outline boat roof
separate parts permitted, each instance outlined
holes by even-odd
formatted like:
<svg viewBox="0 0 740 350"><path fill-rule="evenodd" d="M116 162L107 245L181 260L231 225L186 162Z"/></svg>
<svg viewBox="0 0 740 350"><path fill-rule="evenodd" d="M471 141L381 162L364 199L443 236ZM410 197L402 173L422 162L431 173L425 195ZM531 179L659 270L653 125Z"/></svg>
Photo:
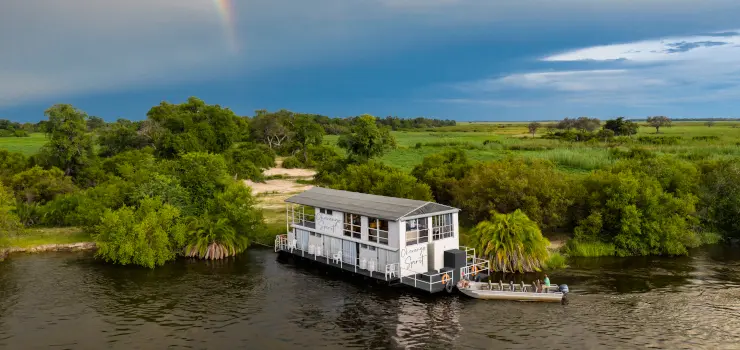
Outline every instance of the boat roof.
<svg viewBox="0 0 740 350"><path fill-rule="evenodd" d="M412 218L429 216L435 214L458 212L461 209L433 202L384 196L318 187L314 187L306 191L288 198L284 201L291 203L362 215L386 220L399 221Z"/></svg>

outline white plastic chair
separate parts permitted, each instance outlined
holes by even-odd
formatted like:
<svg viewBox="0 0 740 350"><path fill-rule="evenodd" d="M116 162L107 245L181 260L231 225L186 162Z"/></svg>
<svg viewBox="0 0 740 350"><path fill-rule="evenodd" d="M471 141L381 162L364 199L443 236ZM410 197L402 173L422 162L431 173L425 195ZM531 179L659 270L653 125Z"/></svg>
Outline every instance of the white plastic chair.
<svg viewBox="0 0 740 350"><path fill-rule="evenodd" d="M308 254L314 254L315 250L315 246L313 245L309 245L308 250Z"/></svg>
<svg viewBox="0 0 740 350"><path fill-rule="evenodd" d="M367 260L364 258L362 258L361 260L360 258L359 267L362 269L367 269Z"/></svg>
<svg viewBox="0 0 740 350"><path fill-rule="evenodd" d="M332 255L332 261L335 263L340 263L342 260L342 253L340 250Z"/></svg>
<svg viewBox="0 0 740 350"><path fill-rule="evenodd" d="M322 256L322 246L318 246L318 244L315 248L315 255L318 256Z"/></svg>
<svg viewBox="0 0 740 350"><path fill-rule="evenodd" d="M390 277L398 276L397 273L395 264L387 264L385 268L385 278L387 279Z"/></svg>
<svg viewBox="0 0 740 350"><path fill-rule="evenodd" d="M376 268L376 264L374 260L371 260L367 262L367 269L372 275L372 272L375 272Z"/></svg>
<svg viewBox="0 0 740 350"><path fill-rule="evenodd" d="M297 240L293 240L289 239L288 242L288 248L292 253L293 251L293 250L297 249Z"/></svg>

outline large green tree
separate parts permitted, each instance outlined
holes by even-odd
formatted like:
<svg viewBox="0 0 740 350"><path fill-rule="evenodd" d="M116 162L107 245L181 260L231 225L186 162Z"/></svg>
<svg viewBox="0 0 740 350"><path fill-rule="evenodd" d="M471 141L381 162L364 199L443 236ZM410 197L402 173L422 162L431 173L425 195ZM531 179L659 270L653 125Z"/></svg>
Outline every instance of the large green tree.
<svg viewBox="0 0 740 350"><path fill-rule="evenodd" d="M221 153L230 148L239 136L236 119L239 118L230 109L215 105L207 105L204 101L191 96L184 104L172 104L164 101L158 106L151 108L147 115L152 124L146 134L152 138L158 157L173 158L188 152L202 152Z"/></svg>
<svg viewBox="0 0 740 350"><path fill-rule="evenodd" d="M700 186L700 195L701 201L700 212L705 229L721 234L724 238L740 238L740 165L736 159L707 162L702 165L702 170Z"/></svg>
<svg viewBox="0 0 740 350"><path fill-rule="evenodd" d="M600 170L588 175L583 182L583 193L578 198L576 216L579 224L575 230L575 239L581 241L610 243L615 246L617 255L623 256L644 255L678 255L687 254L688 248L698 246L701 242L701 237L694 231L697 224L695 204L698 199L693 195L680 192L670 193L665 191L657 179L643 172L634 172L628 169L616 171Z"/></svg>
<svg viewBox="0 0 740 350"><path fill-rule="evenodd" d="M653 116L647 118L647 124L656 129L656 133L659 133L659 129L662 127L666 126L667 127L671 125L671 119L665 116Z"/></svg>
<svg viewBox="0 0 740 350"><path fill-rule="evenodd" d="M57 104L44 111L49 120L46 126L46 134L48 141L42 150L44 160L50 165L62 169L65 175L74 177L83 170L94 156L93 149L92 137L87 131L87 114L68 104Z"/></svg>
<svg viewBox="0 0 740 350"><path fill-rule="evenodd" d="M458 182L453 191L454 203L466 213L471 222L478 222L486 219L491 211L507 214L519 209L542 228L548 230L554 230L568 224L567 212L572 202L572 189L574 185L567 174L557 170L553 163L543 160L528 160L520 158L508 158L503 160L479 164L468 171L465 177Z"/></svg>
<svg viewBox="0 0 740 350"><path fill-rule="evenodd" d="M353 164L346 167L340 174L335 177L330 177L333 182L328 184L331 187L344 190L372 194L429 201L433 199L429 186L420 182L415 178L407 173L375 161L371 161L367 163Z"/></svg>
<svg viewBox="0 0 740 350"><path fill-rule="evenodd" d="M180 214L179 210L171 205L165 204L158 198L149 198L140 202L139 208L124 207L118 210L108 210L103 216L99 224L95 226L92 236L98 247L96 255L106 261L123 265L133 264L153 268L175 259L185 243L185 237L186 229L185 225L179 222Z"/></svg>
<svg viewBox="0 0 740 350"><path fill-rule="evenodd" d="M550 243L542 234L536 223L528 218L521 210L516 210L508 215L491 211L489 220L482 221L469 233L477 255L490 259L494 271L511 272L526 272L541 271L549 256L547 249Z"/></svg>
<svg viewBox="0 0 740 350"><path fill-rule="evenodd" d="M324 130L310 115L298 114L290 123L290 128L292 131L293 141L299 148L302 152L305 164L309 163L309 153L308 155L309 146L313 145L316 146L322 143L324 134Z"/></svg>
<svg viewBox="0 0 740 350"><path fill-rule="evenodd" d="M378 127L375 117L367 114L356 118L352 124L350 133L341 135L338 141L338 145L342 148L346 149L350 157L358 161L366 161L372 158L381 156L388 150L396 146L395 138L390 134L390 130L386 127Z"/></svg>
<svg viewBox="0 0 740 350"><path fill-rule="evenodd" d="M429 186L436 201L440 203L448 204L452 204L454 200L454 195L453 191L459 181L469 172L473 165L468 159L467 155L464 150L458 149L446 151L440 154L436 154L425 157L421 163L413 168L412 175Z"/></svg>

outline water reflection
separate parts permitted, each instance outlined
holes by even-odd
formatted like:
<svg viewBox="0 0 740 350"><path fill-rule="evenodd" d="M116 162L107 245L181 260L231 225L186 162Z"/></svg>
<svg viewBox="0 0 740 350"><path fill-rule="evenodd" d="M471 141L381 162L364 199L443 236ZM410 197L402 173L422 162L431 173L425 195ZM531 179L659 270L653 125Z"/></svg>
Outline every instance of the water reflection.
<svg viewBox="0 0 740 350"><path fill-rule="evenodd" d="M740 328L740 256L737 248L709 247L684 258L591 259L570 261L571 268L550 275L552 282L571 285L571 305L481 301L458 296L430 295L401 288L388 288L328 273L322 269L278 262L271 251L255 250L219 263L184 260L153 270L112 266L95 261L87 253L56 253L14 256L0 266L0 348L25 349L54 347L67 348L160 348L173 347L281 349L299 348L320 349L368 348L373 349L445 349L572 348L576 349L649 347L675 349L736 348L740 340L736 330ZM542 275L533 274L522 276L493 276L498 279L530 282Z"/></svg>

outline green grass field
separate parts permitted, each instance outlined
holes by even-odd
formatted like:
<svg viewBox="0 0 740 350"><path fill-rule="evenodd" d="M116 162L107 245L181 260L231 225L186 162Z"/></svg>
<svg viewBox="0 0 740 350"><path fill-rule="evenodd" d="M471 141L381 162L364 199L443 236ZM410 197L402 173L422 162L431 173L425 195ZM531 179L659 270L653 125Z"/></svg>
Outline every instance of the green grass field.
<svg viewBox="0 0 740 350"><path fill-rule="evenodd" d="M42 146L46 143L46 139L44 133L33 133L28 137L0 137L0 149L7 149L8 151L21 153L27 156L37 153Z"/></svg>
<svg viewBox="0 0 740 350"><path fill-rule="evenodd" d="M28 229L17 237L12 237L10 243L11 247L26 248L49 244L69 244L83 242L90 242L92 239L89 234L85 233L79 228L72 227L70 228L34 228Z"/></svg>
<svg viewBox="0 0 740 350"><path fill-rule="evenodd" d="M500 159L509 156L518 156L547 159L552 161L565 171L589 171L609 165L615 161L610 155L609 148L617 145L600 142L595 144L565 142L539 138L546 132L545 128L539 129L534 139L527 129L527 123L463 123L453 127L445 127L420 131L394 131L398 146L380 159L390 165L406 170L410 170L422 161L423 157L449 149L460 148L465 149L470 158L481 161ZM655 135L655 129L642 124L632 143L621 145L623 147L640 147L661 153L673 154L690 159L701 159L740 156L740 122L722 122L710 127L701 122L674 122L674 126L661 128L660 134ZM639 136L677 136L682 138L677 145L659 145L641 144L636 141ZM325 143L335 145L338 137L332 135L325 137ZM720 140L694 140L694 137L715 136ZM488 141L496 141L487 145L482 142Z"/></svg>
<svg viewBox="0 0 740 350"><path fill-rule="evenodd" d="M445 127L415 131L394 131L398 147L380 158L383 162L408 171L421 162L424 157L448 149L463 148L472 160L487 161L517 155L530 158L539 158L551 160L565 171L589 171L614 163L608 149L616 145L603 143L590 144L565 142L539 138L547 131L544 127L540 129L534 139L528 132L526 122L461 122L453 127ZM740 156L740 122L719 122L710 127L703 122L687 122L675 121L672 127L663 127L659 136L677 136L682 138L677 145L653 145L636 143L620 145L624 148L637 146L661 153L673 154L689 159L702 159ZM46 141L43 133L34 133L29 138L0 138L0 148L29 155L36 153ZM638 135L634 139L641 136L656 136L655 129L641 123ZM336 147L337 135L327 135L324 142ZM718 137L718 140L694 140L694 137ZM484 141L493 141L485 146Z"/></svg>

